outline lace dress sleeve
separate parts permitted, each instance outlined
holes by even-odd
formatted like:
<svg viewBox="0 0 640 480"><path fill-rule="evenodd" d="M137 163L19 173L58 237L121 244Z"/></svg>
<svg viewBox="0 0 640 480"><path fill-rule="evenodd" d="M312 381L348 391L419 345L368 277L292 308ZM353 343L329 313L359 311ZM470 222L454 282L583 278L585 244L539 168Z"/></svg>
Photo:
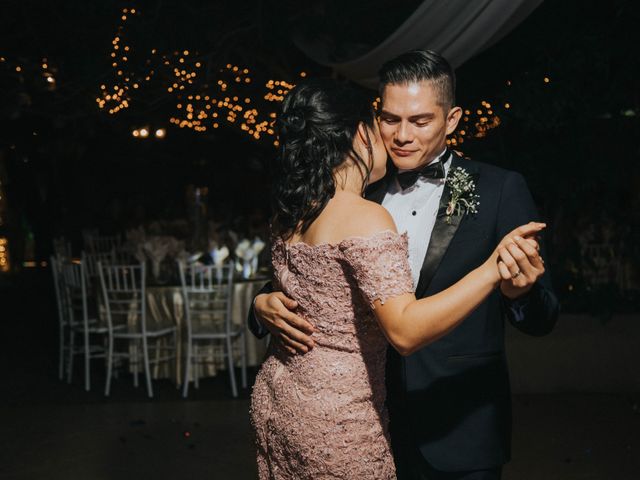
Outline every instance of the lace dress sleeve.
<svg viewBox="0 0 640 480"><path fill-rule="evenodd" d="M408 259L408 239L406 233L401 235L391 231L383 231L368 237L354 237L343 241L340 247L350 271L356 284L366 300L372 306L377 299L384 304L388 298L414 292L412 276Z"/></svg>

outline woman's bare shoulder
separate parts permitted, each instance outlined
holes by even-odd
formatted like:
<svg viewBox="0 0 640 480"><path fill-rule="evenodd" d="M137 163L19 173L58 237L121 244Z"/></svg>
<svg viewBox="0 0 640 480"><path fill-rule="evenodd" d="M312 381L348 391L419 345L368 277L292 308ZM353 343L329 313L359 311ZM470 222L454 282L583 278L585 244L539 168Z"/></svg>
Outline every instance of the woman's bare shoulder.
<svg viewBox="0 0 640 480"><path fill-rule="evenodd" d="M369 236L382 231L387 231L398 232L395 223L391 215L384 207L377 203L369 201L364 198L353 204L352 210L349 214L351 235L356 236Z"/></svg>
<svg viewBox="0 0 640 480"><path fill-rule="evenodd" d="M360 237L369 237L383 231L397 233L396 225L388 211L378 204L354 195L336 195L328 206L302 237L297 239L310 244L337 243L347 238Z"/></svg>

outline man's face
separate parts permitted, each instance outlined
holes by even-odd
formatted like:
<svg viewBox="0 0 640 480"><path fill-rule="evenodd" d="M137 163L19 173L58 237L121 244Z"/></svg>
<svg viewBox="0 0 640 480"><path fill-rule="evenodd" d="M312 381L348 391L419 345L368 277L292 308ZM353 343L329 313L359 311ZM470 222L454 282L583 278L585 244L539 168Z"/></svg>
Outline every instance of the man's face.
<svg viewBox="0 0 640 480"><path fill-rule="evenodd" d="M393 162L398 169L411 170L427 164L436 158L444 149L446 145L446 137L455 130L461 113L459 108L455 107L449 110L442 106L437 91L429 81L424 81L405 84L390 84L385 87L382 96L382 111L380 117L380 124L381 134L386 148Z"/></svg>

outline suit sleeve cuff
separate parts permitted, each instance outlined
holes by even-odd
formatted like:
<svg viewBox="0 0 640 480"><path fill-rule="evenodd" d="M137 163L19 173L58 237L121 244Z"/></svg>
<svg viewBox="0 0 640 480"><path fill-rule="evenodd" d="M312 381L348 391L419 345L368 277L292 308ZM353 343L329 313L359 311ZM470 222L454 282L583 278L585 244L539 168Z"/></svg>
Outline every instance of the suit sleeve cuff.
<svg viewBox="0 0 640 480"><path fill-rule="evenodd" d="M526 310L530 302L531 292L535 286L531 290L523 295L515 299L511 299L503 295L501 295L502 300L505 307L512 319L515 323L522 322L525 318Z"/></svg>

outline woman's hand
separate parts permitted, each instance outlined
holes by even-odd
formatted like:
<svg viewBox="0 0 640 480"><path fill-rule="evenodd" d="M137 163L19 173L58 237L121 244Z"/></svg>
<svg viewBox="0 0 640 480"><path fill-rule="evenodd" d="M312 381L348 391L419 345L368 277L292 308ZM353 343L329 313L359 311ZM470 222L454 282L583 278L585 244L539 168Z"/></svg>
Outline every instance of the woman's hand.
<svg viewBox="0 0 640 480"><path fill-rule="evenodd" d="M545 272L544 262L539 252L540 248L536 239L531 236L517 234L505 237L497 249L499 256L498 267L501 277L500 289L504 296L513 300L527 293Z"/></svg>
<svg viewBox="0 0 640 480"><path fill-rule="evenodd" d="M539 245L535 236L545 228L547 224L536 222L531 222L515 229L505 236L498 245L491 256L483 266L486 271L496 286L500 285L504 294L510 298L514 298L525 292L519 289L530 288L544 271L544 262L539 254ZM503 283L510 283L512 288Z"/></svg>

